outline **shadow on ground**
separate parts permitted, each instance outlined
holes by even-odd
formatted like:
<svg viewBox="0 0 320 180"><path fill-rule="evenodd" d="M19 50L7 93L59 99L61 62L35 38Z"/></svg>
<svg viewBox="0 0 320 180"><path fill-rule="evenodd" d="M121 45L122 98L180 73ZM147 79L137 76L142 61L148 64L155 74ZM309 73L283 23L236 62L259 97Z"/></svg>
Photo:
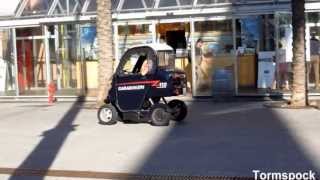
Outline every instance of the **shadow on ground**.
<svg viewBox="0 0 320 180"><path fill-rule="evenodd" d="M49 170L56 157L63 145L63 144L72 131L74 131L76 127L73 123L81 109L82 101L74 103L59 122L53 129L46 131L42 134L43 138L41 141L21 164L17 169L17 171L13 173L9 180L20 180L26 177L19 176L19 169L33 169ZM45 178L41 176L36 176L31 178L34 180L42 180Z"/></svg>
<svg viewBox="0 0 320 180"><path fill-rule="evenodd" d="M283 117L279 116L274 110L263 107L260 103L225 103L198 102L189 105L190 114L184 123L172 125L166 135L162 137L159 142L154 142L154 149L150 152L146 152L144 161L136 163L139 165L133 173L144 175L149 175L218 176L238 176L253 177L252 170L258 170L272 172L298 172L312 170L320 173L319 169L305 152L292 133L283 122ZM56 126L43 134L43 139L18 168L49 170L57 155L62 147L64 142L70 134L75 128L73 123L81 108L81 104L75 103ZM10 180L19 180L18 174L13 174ZM43 176L37 176L32 180L44 180Z"/></svg>
<svg viewBox="0 0 320 180"><path fill-rule="evenodd" d="M306 154L303 149L283 122L283 117L281 117L272 109L266 108L260 103L222 103L206 105L196 104L189 105L190 114L184 124L176 124L164 138L157 144L152 152L147 155L145 160L136 171L137 174L195 175L214 176L236 176L253 177L252 170L259 170L267 172L298 172L312 170L319 173L319 169Z"/></svg>

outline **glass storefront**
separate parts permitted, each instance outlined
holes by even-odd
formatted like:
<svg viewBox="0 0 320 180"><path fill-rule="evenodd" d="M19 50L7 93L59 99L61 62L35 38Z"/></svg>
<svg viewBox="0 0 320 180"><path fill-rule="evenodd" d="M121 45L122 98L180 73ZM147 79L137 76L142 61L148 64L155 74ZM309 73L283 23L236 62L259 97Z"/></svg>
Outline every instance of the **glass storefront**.
<svg viewBox="0 0 320 180"><path fill-rule="evenodd" d="M168 43L176 52L175 67L186 71L188 82L187 90L195 96L208 96L225 94L254 94L289 93L292 88L292 23L290 11L279 7L279 12L270 9L274 4L263 3L266 11L246 13L246 11L232 14L228 11L224 14L215 14L213 4L229 4L231 0L220 0L216 1L200 0L157 1L153 0L112 0L112 8L118 20L112 23L117 30L114 34L115 59L118 60L128 48L138 45L157 42ZM13 29L5 30L0 30L0 95L14 95L47 96L47 82L54 82L57 86L57 95L66 96L77 96L82 95L95 96L98 85L98 67L96 27L91 17L85 15L95 15L97 5L95 0L26 0L19 5L16 15L12 18L18 21L23 18L36 21L41 18L41 23L37 22L30 27L14 25L8 25ZM320 12L307 12L306 42L309 93L320 93ZM71 22L67 18L74 15L81 16L77 22ZM44 22L45 18L60 19L55 22ZM258 6L257 1L250 1L249 5ZM147 13L144 18L140 17L143 12ZM128 14L135 17L124 17ZM11 33L16 29L16 35ZM198 9L203 13L197 14ZM85 17L81 25L82 17ZM233 6L238 7L236 2Z"/></svg>
<svg viewBox="0 0 320 180"><path fill-rule="evenodd" d="M52 82L56 84L57 90L57 95L90 95L94 96L98 85L97 79L98 65L97 51L96 30L95 25L87 24L61 24L48 26L48 35L45 35L43 26L39 27L16 29L17 68L17 79L19 90L18 94L23 96L26 95L47 95L47 86L48 82ZM2 48L8 58L8 45L6 41L11 40L3 37ZM14 87L12 84L9 89L14 91ZM12 78L12 82L16 81ZM49 46L46 48L46 43Z"/></svg>
<svg viewBox="0 0 320 180"><path fill-rule="evenodd" d="M293 38L292 23L292 16L289 12L287 13L277 13L278 19L277 43L278 47L276 53L276 59L277 65L276 78L277 88L280 92L285 93L289 93L292 88L292 80L293 76L292 67L292 60L293 56L292 47ZM320 13L318 12L312 12L306 14L307 23L306 24L306 50L307 72L308 87L309 93L320 93L320 79L319 81L320 72L319 68L320 68L319 58L320 52L320 27L318 24L320 21L319 17Z"/></svg>
<svg viewBox="0 0 320 180"><path fill-rule="evenodd" d="M13 45L12 34L10 30L0 30L0 96L12 96L16 95L16 84L15 86L16 73L13 53Z"/></svg>
<svg viewBox="0 0 320 180"><path fill-rule="evenodd" d="M268 15L247 16L236 19L236 47L237 51L238 85L238 93L263 93L268 92L275 88L275 73L276 69L275 54L275 38L275 19L273 14Z"/></svg>
<svg viewBox="0 0 320 180"><path fill-rule="evenodd" d="M232 20L218 20L216 21L203 21L195 22L194 26L195 28L194 39L196 40L195 49L196 58L194 62L196 71L195 74L195 95L200 96L210 96L216 93L234 93L235 87L234 77L235 63L234 55L233 36Z"/></svg>

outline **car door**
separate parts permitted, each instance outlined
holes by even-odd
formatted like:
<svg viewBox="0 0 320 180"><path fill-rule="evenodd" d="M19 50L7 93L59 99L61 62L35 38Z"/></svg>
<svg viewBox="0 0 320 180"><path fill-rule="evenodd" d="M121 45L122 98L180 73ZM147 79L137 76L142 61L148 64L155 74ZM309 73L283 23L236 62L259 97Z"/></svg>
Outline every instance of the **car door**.
<svg viewBox="0 0 320 180"><path fill-rule="evenodd" d="M153 49L145 47L141 47L139 48L135 48L130 50L125 53L120 62L119 66L117 70L116 86L117 98L117 102L120 109L125 112L130 111L140 110L143 103L146 95L153 84L152 76L155 72L151 69L155 69L155 64L150 68L150 72L144 76L140 72L142 65L145 60L149 59L154 56Z"/></svg>

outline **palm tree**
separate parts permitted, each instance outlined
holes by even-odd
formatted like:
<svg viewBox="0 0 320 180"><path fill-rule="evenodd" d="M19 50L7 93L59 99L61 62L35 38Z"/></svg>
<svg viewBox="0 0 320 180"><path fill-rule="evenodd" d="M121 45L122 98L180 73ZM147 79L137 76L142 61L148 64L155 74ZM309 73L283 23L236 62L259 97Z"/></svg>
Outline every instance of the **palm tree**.
<svg viewBox="0 0 320 180"><path fill-rule="evenodd" d="M293 66L292 64L293 70L293 80L292 95L290 105L294 107L302 107L307 105L307 98L306 73L305 50L305 0L292 0L291 3L292 8L293 28Z"/></svg>
<svg viewBox="0 0 320 180"><path fill-rule="evenodd" d="M97 24L96 22L97 30L98 45L99 47L98 53L99 61L98 80L99 82L97 98L97 106L100 106L104 104L104 100L107 95L109 90L111 86L113 71L113 47L112 43L113 39L112 26L112 17L111 0L97 0Z"/></svg>

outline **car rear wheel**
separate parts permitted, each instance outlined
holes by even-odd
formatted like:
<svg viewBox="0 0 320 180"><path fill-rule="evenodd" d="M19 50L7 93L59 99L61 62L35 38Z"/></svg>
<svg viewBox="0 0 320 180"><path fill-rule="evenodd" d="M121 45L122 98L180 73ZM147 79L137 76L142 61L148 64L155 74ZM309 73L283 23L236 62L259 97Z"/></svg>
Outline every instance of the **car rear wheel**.
<svg viewBox="0 0 320 180"><path fill-rule="evenodd" d="M118 117L118 113L116 109L113 105L109 104L106 104L99 108L98 113L99 124L106 125L112 125L117 123Z"/></svg>
<svg viewBox="0 0 320 180"><path fill-rule="evenodd" d="M184 120L187 115L187 106L183 101L179 100L173 100L169 102L168 105L169 106L171 110L172 120L180 122L178 121L180 121Z"/></svg>
<svg viewBox="0 0 320 180"><path fill-rule="evenodd" d="M170 117L170 113L166 110L168 110L168 106L164 104L156 104L152 106L150 116L151 114L151 124L155 126L167 126L169 125Z"/></svg>

